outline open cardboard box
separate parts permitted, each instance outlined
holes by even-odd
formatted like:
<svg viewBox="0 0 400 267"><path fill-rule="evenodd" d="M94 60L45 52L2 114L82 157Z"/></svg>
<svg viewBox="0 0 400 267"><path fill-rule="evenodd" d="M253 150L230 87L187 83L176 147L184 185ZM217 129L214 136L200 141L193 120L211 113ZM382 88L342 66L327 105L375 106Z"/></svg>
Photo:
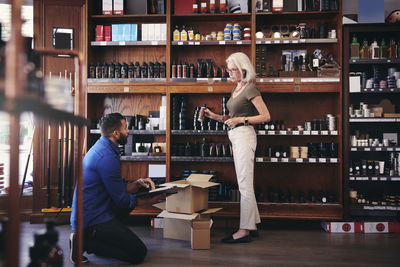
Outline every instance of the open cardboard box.
<svg viewBox="0 0 400 267"><path fill-rule="evenodd" d="M168 238L189 241L191 241L191 245L192 249L210 249L210 229L212 225L212 221L209 217L209 215L216 212L222 208L215 208L213 209L208 209L199 213L187 214L175 213L169 212L165 210L160 213L157 217L162 217L164 220L163 224L164 224L163 234L164 238Z"/></svg>
<svg viewBox="0 0 400 267"><path fill-rule="evenodd" d="M219 185L219 183L209 182L209 181L213 175L207 174L192 174L185 180L180 180L172 182L166 183L163 185L173 185L178 187L178 191L176 194L170 195L166 197L166 210L169 212L192 214L198 211L208 209L208 188L214 186Z"/></svg>

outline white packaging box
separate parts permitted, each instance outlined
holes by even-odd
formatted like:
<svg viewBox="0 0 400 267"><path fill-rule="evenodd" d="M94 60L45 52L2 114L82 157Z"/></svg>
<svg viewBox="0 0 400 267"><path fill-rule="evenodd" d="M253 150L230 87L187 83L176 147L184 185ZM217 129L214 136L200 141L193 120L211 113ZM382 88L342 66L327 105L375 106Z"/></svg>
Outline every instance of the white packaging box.
<svg viewBox="0 0 400 267"><path fill-rule="evenodd" d="M116 15L123 15L124 13L124 0L113 0L113 14Z"/></svg>
<svg viewBox="0 0 400 267"><path fill-rule="evenodd" d="M161 37L161 25L163 24L154 24L154 31L155 33L154 40L162 40Z"/></svg>
<svg viewBox="0 0 400 267"><path fill-rule="evenodd" d="M147 28L148 34L148 40L151 41L156 40L155 37L155 24L148 24Z"/></svg>
<svg viewBox="0 0 400 267"><path fill-rule="evenodd" d="M166 116L167 118L166 106L160 106L160 120L159 129L162 130L166 130Z"/></svg>
<svg viewBox="0 0 400 267"><path fill-rule="evenodd" d="M102 14L105 15L112 15L113 11L113 0L102 0Z"/></svg>
<svg viewBox="0 0 400 267"><path fill-rule="evenodd" d="M360 76L350 76L349 79L349 92L359 92L361 91L360 80Z"/></svg>
<svg viewBox="0 0 400 267"><path fill-rule="evenodd" d="M387 222L364 222L364 233L389 233L389 223Z"/></svg>
<svg viewBox="0 0 400 267"><path fill-rule="evenodd" d="M131 24L131 40L129 41L137 41L138 39L138 25L136 24Z"/></svg>
<svg viewBox="0 0 400 267"><path fill-rule="evenodd" d="M111 33L111 41L119 41L118 38L118 24L112 24L111 27L112 28Z"/></svg>
<svg viewBox="0 0 400 267"><path fill-rule="evenodd" d="M131 41L131 33L132 35L131 28L131 24L123 24L121 25L122 27L122 32L121 41Z"/></svg>
<svg viewBox="0 0 400 267"><path fill-rule="evenodd" d="M148 34L147 27L148 29L148 24L142 24L142 32L141 30L142 39L140 40L144 41L148 41L149 40L148 38Z"/></svg>
<svg viewBox="0 0 400 267"><path fill-rule="evenodd" d="M166 41L167 40L166 35L167 37L167 29L166 24L160 24L161 30L161 35L160 40Z"/></svg>

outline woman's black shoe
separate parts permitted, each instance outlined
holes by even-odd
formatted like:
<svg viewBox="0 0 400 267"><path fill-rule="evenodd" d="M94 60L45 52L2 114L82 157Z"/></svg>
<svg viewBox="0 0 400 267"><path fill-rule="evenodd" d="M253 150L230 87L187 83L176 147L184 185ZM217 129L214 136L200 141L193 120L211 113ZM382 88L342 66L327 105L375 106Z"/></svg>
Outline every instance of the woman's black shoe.
<svg viewBox="0 0 400 267"><path fill-rule="evenodd" d="M259 233L258 230L251 230L250 229L249 234L252 238L259 237Z"/></svg>
<svg viewBox="0 0 400 267"><path fill-rule="evenodd" d="M251 238L250 235L247 235L237 239L234 239L232 235L231 235L227 237L226 237L221 240L221 242L226 243L246 243L251 242Z"/></svg>

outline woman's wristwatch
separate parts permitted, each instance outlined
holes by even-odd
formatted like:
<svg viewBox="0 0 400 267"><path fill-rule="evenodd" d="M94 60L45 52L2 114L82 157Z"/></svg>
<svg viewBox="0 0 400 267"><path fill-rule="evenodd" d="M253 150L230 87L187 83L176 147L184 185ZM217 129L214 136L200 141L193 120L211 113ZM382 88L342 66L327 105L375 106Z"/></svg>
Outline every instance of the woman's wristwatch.
<svg viewBox="0 0 400 267"><path fill-rule="evenodd" d="M244 119L244 125L247 125L245 126L249 125L248 119L246 116Z"/></svg>

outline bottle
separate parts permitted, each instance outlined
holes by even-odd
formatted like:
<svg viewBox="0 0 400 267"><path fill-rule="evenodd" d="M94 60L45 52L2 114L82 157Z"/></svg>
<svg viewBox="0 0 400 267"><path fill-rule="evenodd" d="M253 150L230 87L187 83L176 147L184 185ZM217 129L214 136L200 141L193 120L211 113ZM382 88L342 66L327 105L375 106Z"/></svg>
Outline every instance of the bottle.
<svg viewBox="0 0 400 267"><path fill-rule="evenodd" d="M387 57L387 47L384 39L382 39L379 52L379 57L382 59L386 59Z"/></svg>
<svg viewBox="0 0 400 267"><path fill-rule="evenodd" d="M193 64L190 64L190 76L188 77L193 78L194 78L195 74L195 68Z"/></svg>
<svg viewBox="0 0 400 267"><path fill-rule="evenodd" d="M92 61L89 66L89 78L96 78L96 67Z"/></svg>
<svg viewBox="0 0 400 267"><path fill-rule="evenodd" d="M124 62L121 66L121 78L128 78L128 65Z"/></svg>
<svg viewBox="0 0 400 267"><path fill-rule="evenodd" d="M148 78L148 66L146 62L143 62L142 65L140 75L141 78Z"/></svg>
<svg viewBox="0 0 400 267"><path fill-rule="evenodd" d="M179 64L177 66L177 78L182 78L182 64L180 61Z"/></svg>
<svg viewBox="0 0 400 267"><path fill-rule="evenodd" d="M191 28L189 28L188 33L188 39L189 41L193 41L194 39L194 30Z"/></svg>
<svg viewBox="0 0 400 267"><path fill-rule="evenodd" d="M108 66L106 62L105 61L101 67L102 67L102 78L108 78Z"/></svg>
<svg viewBox="0 0 400 267"><path fill-rule="evenodd" d="M350 58L353 59L357 59L361 58L359 56L359 50L360 46L357 39L356 35L354 35L352 39L352 41L350 47Z"/></svg>
<svg viewBox="0 0 400 267"><path fill-rule="evenodd" d="M171 78L174 78L178 77L176 75L177 70L175 69L177 68L174 60L171 67Z"/></svg>
<svg viewBox="0 0 400 267"><path fill-rule="evenodd" d="M160 78L160 64L157 60L156 63L154 65L154 78Z"/></svg>
<svg viewBox="0 0 400 267"><path fill-rule="evenodd" d="M140 65L138 61L135 62L134 71L134 78L140 78Z"/></svg>
<svg viewBox="0 0 400 267"><path fill-rule="evenodd" d="M376 40L374 40L370 47L370 58L373 59L379 59L379 52L380 50Z"/></svg>
<svg viewBox="0 0 400 267"><path fill-rule="evenodd" d="M98 62L95 68L96 70L96 77L97 79L101 79L102 77L102 68L100 64Z"/></svg>
<svg viewBox="0 0 400 267"><path fill-rule="evenodd" d="M128 78L131 78L129 79L133 78L134 74L133 76L134 70L134 66L132 61L131 61L128 67Z"/></svg>
<svg viewBox="0 0 400 267"><path fill-rule="evenodd" d="M160 78L166 78L166 62L162 62L160 68Z"/></svg>
<svg viewBox="0 0 400 267"><path fill-rule="evenodd" d="M183 24L182 29L180 33L180 40L183 41L187 41L187 32L184 25Z"/></svg>
<svg viewBox="0 0 400 267"><path fill-rule="evenodd" d="M114 77L117 78L121 78L121 66L119 62L118 61L115 65L115 73Z"/></svg>
<svg viewBox="0 0 400 267"><path fill-rule="evenodd" d="M388 57L393 59L397 58L397 45L394 39L392 39L391 38L389 47L388 52Z"/></svg>
<svg viewBox="0 0 400 267"><path fill-rule="evenodd" d="M368 59L369 57L369 49L368 42L365 38L363 41L363 44L360 50L360 58L363 59Z"/></svg>
<svg viewBox="0 0 400 267"><path fill-rule="evenodd" d="M188 64L185 62L182 66L182 78L188 78Z"/></svg>
<svg viewBox="0 0 400 267"><path fill-rule="evenodd" d="M206 108L207 108L206 104L203 104L201 108L200 109L198 119L199 122L203 122L204 118L204 113Z"/></svg>
<svg viewBox="0 0 400 267"><path fill-rule="evenodd" d="M180 39L180 32L177 24L175 27L175 30L173 32L173 41L179 41Z"/></svg>
<svg viewBox="0 0 400 267"><path fill-rule="evenodd" d="M215 0L210 0L210 13L215 13Z"/></svg>
<svg viewBox="0 0 400 267"><path fill-rule="evenodd" d="M113 62L111 62L108 68L108 78L115 78L115 67Z"/></svg>

